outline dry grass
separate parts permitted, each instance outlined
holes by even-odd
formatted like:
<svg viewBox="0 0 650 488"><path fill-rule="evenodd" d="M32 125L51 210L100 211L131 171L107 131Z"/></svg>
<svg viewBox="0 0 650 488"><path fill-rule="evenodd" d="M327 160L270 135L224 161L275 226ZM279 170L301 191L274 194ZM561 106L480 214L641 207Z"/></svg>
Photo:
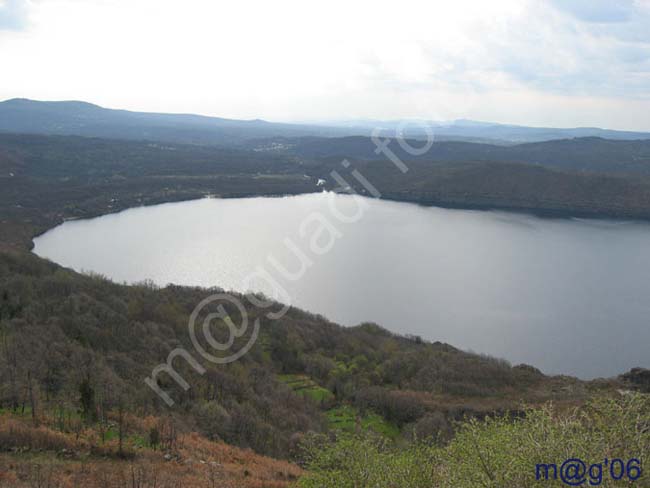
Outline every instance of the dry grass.
<svg viewBox="0 0 650 488"><path fill-rule="evenodd" d="M139 449L131 461L122 460L110 455L115 447L110 442L98 449L89 440L97 437L90 429L80 435L59 432L45 425L35 427L24 421L4 415L0 417L0 472L0 488L180 488L184 487L229 488L285 488L299 478L302 472L298 467L290 463L260 456L249 450L241 449L210 441L195 433L191 433L179 436L175 451L156 451L146 448ZM142 420L142 426L150 425L157 419L150 418Z"/></svg>
<svg viewBox="0 0 650 488"><path fill-rule="evenodd" d="M70 450L83 446L68 435L53 430L45 426L34 427L29 425L22 421L6 416L0 417L0 448L3 450L7 449L22 450L31 450L60 451L64 449Z"/></svg>

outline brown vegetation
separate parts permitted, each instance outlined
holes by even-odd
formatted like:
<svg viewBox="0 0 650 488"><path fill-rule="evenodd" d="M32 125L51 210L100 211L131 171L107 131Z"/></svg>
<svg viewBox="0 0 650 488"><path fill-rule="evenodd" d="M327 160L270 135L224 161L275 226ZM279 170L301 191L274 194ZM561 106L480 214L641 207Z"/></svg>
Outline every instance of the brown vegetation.
<svg viewBox="0 0 650 488"><path fill-rule="evenodd" d="M136 488L194 487L281 488L289 485L301 475L301 470L293 464L256 455L251 451L232 447L220 442L212 442L195 433L180 434L174 444L174 448L170 450L128 446L133 453L128 459L121 459L117 454L115 442L107 442L100 445L100 433L93 429L86 429L79 435L72 433L65 434L51 427L43 425L36 427L21 419L5 414L0 417L0 487L5 488L37 487L42 488L109 488ZM142 427L151 423L160 424L162 419L150 418L140 422Z"/></svg>

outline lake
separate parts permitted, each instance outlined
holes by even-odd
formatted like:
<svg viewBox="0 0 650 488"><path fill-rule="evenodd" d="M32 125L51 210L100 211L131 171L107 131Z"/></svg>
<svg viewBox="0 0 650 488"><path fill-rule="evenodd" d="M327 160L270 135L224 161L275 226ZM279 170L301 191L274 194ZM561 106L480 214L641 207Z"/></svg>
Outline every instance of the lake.
<svg viewBox="0 0 650 488"><path fill-rule="evenodd" d="M570 374L585 378L616 375L636 366L650 367L650 223L542 218L508 212L453 210L327 193L277 198L206 199L131 209L93 219L66 222L35 239L34 253L76 270L99 272L118 282L136 282L148 279L162 285L170 283L269 293L281 287L292 304L348 326L371 320L397 333L418 335L469 350L536 366L548 374ZM271 287L266 279L244 279L262 268L277 284Z"/></svg>

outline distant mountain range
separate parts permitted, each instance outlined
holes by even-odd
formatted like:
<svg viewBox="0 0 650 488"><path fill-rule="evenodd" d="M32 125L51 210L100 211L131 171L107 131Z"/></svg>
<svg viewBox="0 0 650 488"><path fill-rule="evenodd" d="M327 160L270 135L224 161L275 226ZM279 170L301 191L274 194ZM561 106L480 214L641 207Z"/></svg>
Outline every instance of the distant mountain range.
<svg viewBox="0 0 650 488"><path fill-rule="evenodd" d="M23 99L12 99L0 103L0 132L55 135L72 135L118 139L139 140L204 145L237 145L251 139L273 137L321 136L328 137L344 136L355 132L343 128L311 126L292 124L273 123L261 120L237 120L186 114L169 114L136 112L121 110L108 109L89 103L76 101L46 102Z"/></svg>
<svg viewBox="0 0 650 488"><path fill-rule="evenodd" d="M383 136L395 136L400 132L405 137L422 138L425 134L418 121L337 121L318 124L289 124L268 122L263 120L238 120L187 114L170 114L137 112L108 109L90 103L75 101L47 102L24 99L12 99L0 103L0 132L59 135L67 135L205 145L247 145L253 140L283 137L290 138L312 136L324 137L369 136L375 128L379 128ZM426 122L433 130L437 140L452 140L506 145L581 137L598 137L615 140L627 140L650 139L650 133L619 131L591 128L560 129L556 128L539 128L462 120L451 122Z"/></svg>
<svg viewBox="0 0 650 488"><path fill-rule="evenodd" d="M421 138L426 135L423 125L431 128L437 140L459 140L469 142L480 142L506 144L515 144L529 142L541 142L551 140L584 137L597 137L615 140L627 140L650 139L650 133L644 132L620 131L589 127L573 128L551 128L510 125L461 119L447 122L416 120L402 120L390 121L368 120L323 122L323 124L343 128L361 133L365 131L369 132L376 128L380 128L383 134L399 134L404 137Z"/></svg>

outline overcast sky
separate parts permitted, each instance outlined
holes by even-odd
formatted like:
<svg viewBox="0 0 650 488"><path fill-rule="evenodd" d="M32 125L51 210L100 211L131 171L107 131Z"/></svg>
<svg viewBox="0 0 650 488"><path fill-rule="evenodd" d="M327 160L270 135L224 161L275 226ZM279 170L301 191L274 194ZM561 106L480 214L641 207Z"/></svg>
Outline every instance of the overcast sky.
<svg viewBox="0 0 650 488"><path fill-rule="evenodd" d="M49 100L80 99L113 108L153 111L188 112L235 118L261 118L282 121L422 118L440 120L463 118L542 126L593 126L650 131L650 0L512 0L390 1L330 0L323 2L268 0L181 0L0 0L0 99L19 97Z"/></svg>

